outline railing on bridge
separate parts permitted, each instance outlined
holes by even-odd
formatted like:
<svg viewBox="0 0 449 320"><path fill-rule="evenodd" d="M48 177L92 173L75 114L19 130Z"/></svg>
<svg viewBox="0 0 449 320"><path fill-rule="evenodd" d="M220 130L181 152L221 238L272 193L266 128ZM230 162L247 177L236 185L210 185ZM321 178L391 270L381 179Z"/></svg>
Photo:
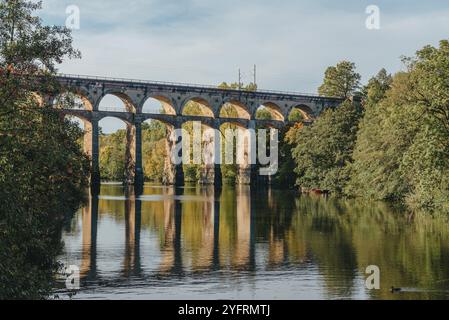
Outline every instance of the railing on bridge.
<svg viewBox="0 0 449 320"><path fill-rule="evenodd" d="M125 112L123 113L130 112L124 108L116 107L111 107L107 106L109 107L99 107L99 110L98 111L116 112Z"/></svg>
<svg viewBox="0 0 449 320"><path fill-rule="evenodd" d="M159 81L145 80L124 78L110 77L103 77L84 75L80 75L58 73L58 77L64 78L77 79L83 80L84 79L99 81L108 81L123 82L154 85L176 86L190 88L210 89L227 91L244 92L250 92L252 91L233 89L225 89L218 86L197 84L193 84L178 82L171 82ZM323 98L336 99L340 98L334 97L325 97L315 93L304 93L292 91L269 90L263 89L256 89L258 90L253 92L260 94L269 94L301 96Z"/></svg>

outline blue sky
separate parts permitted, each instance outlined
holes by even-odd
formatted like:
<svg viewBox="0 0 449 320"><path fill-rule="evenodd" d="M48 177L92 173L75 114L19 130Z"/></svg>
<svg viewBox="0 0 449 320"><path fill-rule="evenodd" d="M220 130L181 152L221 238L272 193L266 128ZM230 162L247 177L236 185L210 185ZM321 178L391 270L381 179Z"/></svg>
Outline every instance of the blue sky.
<svg viewBox="0 0 449 320"><path fill-rule="evenodd" d="M355 62L365 81L383 67L392 73L402 69L400 55L412 55L418 49L427 44L437 45L439 40L449 37L449 2L445 0L399 0L395 1L355 0L340 1L330 0L307 1L303 0L270 1L266 0L229 0L225 1L205 0L104 0L44 0L44 9L41 14L47 24L64 24L67 16L65 10L68 5L76 5L80 8L81 28L73 33L76 47L82 51L82 60L65 62L60 67L61 72L94 75L207 84L237 81L238 68L242 69L244 82L252 81L252 66L257 63L259 88L297 91L302 92L315 92L322 80L326 67L344 59ZM380 30L368 30L364 24L368 16L365 11L368 5L377 5L380 9Z"/></svg>

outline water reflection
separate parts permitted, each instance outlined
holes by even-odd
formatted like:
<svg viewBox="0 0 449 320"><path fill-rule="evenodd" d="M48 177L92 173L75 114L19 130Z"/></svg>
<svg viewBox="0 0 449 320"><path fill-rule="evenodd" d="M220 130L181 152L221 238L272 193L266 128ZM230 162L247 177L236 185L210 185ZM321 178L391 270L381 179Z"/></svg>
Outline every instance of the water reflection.
<svg viewBox="0 0 449 320"><path fill-rule="evenodd" d="M161 299L231 298L334 299L409 299L449 298L449 229L446 219L417 217L413 219L382 204L362 204L358 202L300 196L288 191L256 190L243 186L218 191L211 187L188 186L181 189L158 186L146 186L142 195L137 197L132 189L123 190L121 186L105 185L99 198L94 197L76 216L76 226L64 235L67 250L60 260L66 264L80 265L82 289L75 298L138 298ZM365 289L365 268L370 265L379 265L381 272L381 290L371 291ZM406 291L394 295L389 292L391 286L403 287Z"/></svg>

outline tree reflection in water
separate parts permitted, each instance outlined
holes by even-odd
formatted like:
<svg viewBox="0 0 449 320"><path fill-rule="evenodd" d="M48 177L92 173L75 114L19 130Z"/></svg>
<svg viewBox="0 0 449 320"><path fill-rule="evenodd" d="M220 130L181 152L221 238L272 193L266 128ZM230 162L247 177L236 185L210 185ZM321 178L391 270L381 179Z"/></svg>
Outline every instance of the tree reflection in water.
<svg viewBox="0 0 449 320"><path fill-rule="evenodd" d="M446 219L421 216L411 219L407 214L382 203L364 203L353 200L338 200L330 198L303 196L284 190L255 190L245 186L224 188L220 192L211 187L187 186L181 189L159 186L146 186L142 196L136 197L132 189L124 190L119 186L102 186L102 193L99 198L92 198L89 203L75 218L80 227L65 233L66 253L60 261L81 266L82 289L78 297L93 296L100 291L102 297L119 292L151 296L151 290L156 290L159 298L178 298L178 292L195 292L196 288L207 291L200 297L224 298L236 290L245 298L277 298L269 291L272 286L279 288L283 298L335 298L416 299L449 298L449 229ZM364 288L365 270L368 265L378 265L381 271L381 290L369 291ZM395 296L388 290L392 286L411 289ZM104 248L108 255L100 253ZM81 238L82 246L76 243ZM302 284L295 287L297 280Z"/></svg>

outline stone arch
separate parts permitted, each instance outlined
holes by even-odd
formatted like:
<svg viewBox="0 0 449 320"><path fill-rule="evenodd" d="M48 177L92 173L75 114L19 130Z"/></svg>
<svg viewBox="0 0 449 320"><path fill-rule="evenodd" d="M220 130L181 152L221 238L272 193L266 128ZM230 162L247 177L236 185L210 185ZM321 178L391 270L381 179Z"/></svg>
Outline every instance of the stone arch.
<svg viewBox="0 0 449 320"><path fill-rule="evenodd" d="M93 131L91 119L87 116L82 114L83 113L73 113L67 112L69 113L62 113L64 119L65 118L76 118L75 122L81 123L84 125L80 128L83 130L84 134L82 147L85 154L86 154L91 158L92 158L93 152L93 136L92 138Z"/></svg>
<svg viewBox="0 0 449 320"><path fill-rule="evenodd" d="M189 122L199 122L203 125L208 127L213 128L215 123L213 118L201 116L182 116L182 124Z"/></svg>
<svg viewBox="0 0 449 320"><path fill-rule="evenodd" d="M138 110L139 113L155 113L157 114L159 112L153 112L150 110L144 110L146 109L150 109L147 107L153 107L149 105L152 101L152 100L159 103L161 108L162 108L163 114L172 115L176 115L176 101L162 94L160 94L154 93L156 94L152 94L148 95L144 98L142 103Z"/></svg>
<svg viewBox="0 0 449 320"><path fill-rule="evenodd" d="M283 121L273 120L257 120L257 129L277 129L279 130L283 128L284 127L284 123Z"/></svg>
<svg viewBox="0 0 449 320"><path fill-rule="evenodd" d="M177 122L177 118L175 116L162 114L146 114L143 116L141 116L142 122L145 122L153 120L159 121L170 127L175 127Z"/></svg>
<svg viewBox="0 0 449 320"><path fill-rule="evenodd" d="M251 118L251 111L249 107L245 104L235 99L226 99L220 109L220 113L219 114L220 118L230 118L245 119L250 120Z"/></svg>
<svg viewBox="0 0 449 320"><path fill-rule="evenodd" d="M271 102L268 101L261 104L256 110L254 117L258 120L259 120L257 113L259 110L267 110L271 115L271 119L269 120L284 121L285 119L281 109L277 103Z"/></svg>
<svg viewBox="0 0 449 320"><path fill-rule="evenodd" d="M75 118L85 123L87 122L91 123L91 119L90 112L83 111L77 112L78 111L72 112L68 111L66 112L62 112L61 114L64 119L69 117L70 118Z"/></svg>
<svg viewBox="0 0 449 320"><path fill-rule="evenodd" d="M220 127L227 124L228 125L232 125L238 127L240 127L246 129L248 128L248 124L249 120L248 119L238 118L227 118L225 119L221 119L221 122L220 120L219 125Z"/></svg>
<svg viewBox="0 0 449 320"><path fill-rule="evenodd" d="M83 110L94 111L94 104L87 93L80 89L76 90L71 90L63 92L55 96L52 102L56 108L65 108L66 104L73 107L71 109L79 110Z"/></svg>
<svg viewBox="0 0 449 320"><path fill-rule="evenodd" d="M132 125L132 119L126 113L114 112L108 112L110 113L104 112L106 113L100 113L99 117L98 115L98 120L99 122L103 120L108 118L121 120L123 122L127 125Z"/></svg>
<svg viewBox="0 0 449 320"><path fill-rule="evenodd" d="M300 112L302 114L303 118L303 120L313 120L314 118L314 110L309 106L305 104L298 104L300 105L295 105L291 108L290 109L288 113L288 119L289 121L293 121L295 120L291 120L292 113L296 110Z"/></svg>
<svg viewBox="0 0 449 320"><path fill-rule="evenodd" d="M123 92L112 89L109 90L105 90L101 96L98 100L97 104L96 109L102 111L112 111L123 112L123 111L118 110L120 109L118 107L116 111L114 106L112 106L111 110L108 110L104 108L101 108L104 110L100 110L100 105L104 98L108 96L109 95L119 99L123 104L124 108L124 112L134 113L136 113L137 112L136 107L133 101L130 96ZM106 108L110 108L108 105Z"/></svg>
<svg viewBox="0 0 449 320"><path fill-rule="evenodd" d="M209 101L204 98L200 97L191 97L186 99L185 99L181 105L181 110L180 115L185 115L207 117L213 118L214 116L214 111L212 106L209 102ZM201 114L196 114L196 113L200 113Z"/></svg>

